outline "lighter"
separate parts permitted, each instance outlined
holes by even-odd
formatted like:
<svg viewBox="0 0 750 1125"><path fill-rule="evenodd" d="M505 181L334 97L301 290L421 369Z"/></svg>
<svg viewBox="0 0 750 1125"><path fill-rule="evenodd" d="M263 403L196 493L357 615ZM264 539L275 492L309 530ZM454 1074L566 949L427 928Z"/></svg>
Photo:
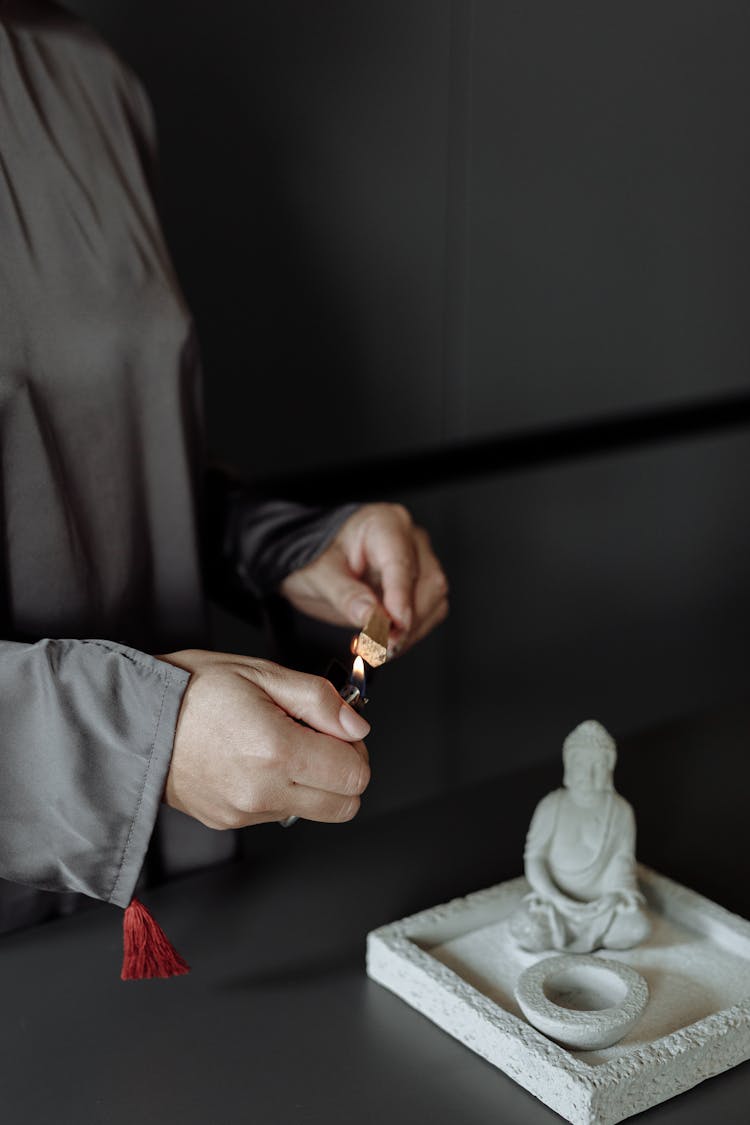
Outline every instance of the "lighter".
<svg viewBox="0 0 750 1125"><path fill-rule="evenodd" d="M357 655L354 660L351 672L347 673L343 666L336 662L329 669L328 678L334 680L336 671L340 669L347 676L346 681L342 687L338 689L338 693L343 700L358 713L362 712L368 701L365 695L365 677L364 662L361 656ZM294 815L278 822L282 827L287 828L296 823L299 817Z"/></svg>

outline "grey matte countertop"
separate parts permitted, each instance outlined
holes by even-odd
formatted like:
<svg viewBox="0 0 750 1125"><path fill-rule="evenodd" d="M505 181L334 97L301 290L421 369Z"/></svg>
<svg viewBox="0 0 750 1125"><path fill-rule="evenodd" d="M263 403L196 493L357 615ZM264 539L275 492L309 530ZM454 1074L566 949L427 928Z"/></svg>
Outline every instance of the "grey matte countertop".
<svg viewBox="0 0 750 1125"><path fill-rule="evenodd" d="M131 1125L248 1122L258 1125L351 1125L419 1125L540 1125L562 1120L506 1077L365 976L365 934L378 925L520 873L524 834L538 797L560 783L561 768L557 764L512 775L418 808L362 824L323 826L301 823L286 834L275 825L249 830L249 859L170 883L143 896L194 971L172 981L120 982L121 911L100 905L77 916L0 938L2 1125ZM674 724L622 743L616 785L637 809L640 860L741 914L750 916L748 785L750 778L750 706ZM747 1125L750 1071L746 1063L640 1116L655 1125L720 1121L725 1125Z"/></svg>

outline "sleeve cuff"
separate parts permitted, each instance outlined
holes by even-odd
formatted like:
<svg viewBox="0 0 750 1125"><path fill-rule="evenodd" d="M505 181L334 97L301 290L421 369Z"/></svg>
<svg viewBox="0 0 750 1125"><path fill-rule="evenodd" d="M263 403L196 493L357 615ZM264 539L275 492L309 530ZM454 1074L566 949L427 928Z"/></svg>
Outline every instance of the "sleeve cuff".
<svg viewBox="0 0 750 1125"><path fill-rule="evenodd" d="M361 505L357 503L349 503L332 508L316 507L283 500L255 503L237 502L228 520L228 554L234 561L235 572L241 585L257 598L262 599L274 593L287 575L311 563L326 549L343 524Z"/></svg>
<svg viewBox="0 0 750 1125"><path fill-rule="evenodd" d="M131 899L140 874L161 802L171 759L178 715L190 673L161 661L153 660L160 670L166 669L163 680L162 693L149 754L145 760L142 779L121 859L108 901L117 906L126 907Z"/></svg>

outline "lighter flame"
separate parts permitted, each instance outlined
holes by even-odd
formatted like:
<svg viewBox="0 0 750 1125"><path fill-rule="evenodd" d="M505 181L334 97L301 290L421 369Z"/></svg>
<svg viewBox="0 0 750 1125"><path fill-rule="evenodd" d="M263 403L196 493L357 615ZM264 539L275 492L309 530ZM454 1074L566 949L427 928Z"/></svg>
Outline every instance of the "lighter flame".
<svg viewBox="0 0 750 1125"><path fill-rule="evenodd" d="M365 676L365 671L363 658L358 655L354 658L352 673L352 679L360 685L364 682Z"/></svg>

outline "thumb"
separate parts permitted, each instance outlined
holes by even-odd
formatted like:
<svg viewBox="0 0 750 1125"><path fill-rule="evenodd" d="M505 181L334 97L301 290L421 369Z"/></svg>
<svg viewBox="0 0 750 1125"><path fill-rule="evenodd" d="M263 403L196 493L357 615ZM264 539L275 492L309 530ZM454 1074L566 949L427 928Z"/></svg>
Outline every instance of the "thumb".
<svg viewBox="0 0 750 1125"><path fill-rule="evenodd" d="M370 724L341 698L332 683L325 678L291 670L269 661L255 661L249 666L240 666L241 673L257 686L278 706L290 716L305 723L314 730L347 741L360 740L366 737L370 730Z"/></svg>

